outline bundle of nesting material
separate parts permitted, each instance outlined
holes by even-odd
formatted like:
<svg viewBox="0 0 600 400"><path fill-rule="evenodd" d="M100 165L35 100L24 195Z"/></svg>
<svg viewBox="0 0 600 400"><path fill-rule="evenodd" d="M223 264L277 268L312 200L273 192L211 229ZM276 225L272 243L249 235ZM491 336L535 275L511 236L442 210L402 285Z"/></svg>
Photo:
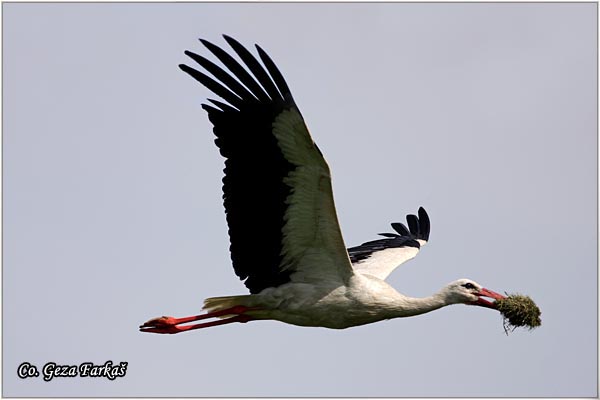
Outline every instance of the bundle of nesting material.
<svg viewBox="0 0 600 400"><path fill-rule="evenodd" d="M504 318L503 323L506 334L510 331L514 331L518 327L526 327L530 330L541 325L541 311L530 297L519 294L507 294L507 297L495 300L495 305Z"/></svg>

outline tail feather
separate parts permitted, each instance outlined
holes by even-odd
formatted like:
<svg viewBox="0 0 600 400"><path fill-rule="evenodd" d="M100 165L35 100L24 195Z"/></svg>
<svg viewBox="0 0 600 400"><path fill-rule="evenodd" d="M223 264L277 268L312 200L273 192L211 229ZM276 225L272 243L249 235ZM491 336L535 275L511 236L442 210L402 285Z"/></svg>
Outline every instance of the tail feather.
<svg viewBox="0 0 600 400"><path fill-rule="evenodd" d="M203 309L210 313L211 312L219 311L231 308L237 306L243 306L250 307L254 306L251 295L240 295L238 296L233 296L213 297L205 299L204 302Z"/></svg>

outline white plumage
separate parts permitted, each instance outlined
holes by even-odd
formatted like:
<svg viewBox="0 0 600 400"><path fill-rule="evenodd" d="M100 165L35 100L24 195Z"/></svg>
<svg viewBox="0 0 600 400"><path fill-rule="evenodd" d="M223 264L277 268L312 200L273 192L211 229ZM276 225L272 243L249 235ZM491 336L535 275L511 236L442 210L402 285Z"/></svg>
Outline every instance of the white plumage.
<svg viewBox="0 0 600 400"><path fill-rule="evenodd" d="M471 304L494 308L494 304L482 297L500 298L504 297L468 279L456 280L428 298L410 298L399 293L384 281L397 266L416 256L429 237L430 226L429 217L422 207L416 215L407 215L408 228L399 222L391 224L397 233L383 233L384 238L346 249L335 211L329 166L311 137L300 112L283 77L273 62L260 47L256 46L262 64L234 38L224 37L242 61L243 65L219 47L204 40L200 40L230 72L194 53L185 52L215 78L182 64L182 69L226 101L209 100L212 104L202 104L214 126L215 141L225 159L223 195L231 245L230 249L234 270L250 290L250 295L218 297L205 300L205 314L183 318L163 317L152 319L139 327L142 332L172 333L235 322L270 319L301 326L318 326L338 329L370 323L386 319L422 314L450 304ZM187 323L217 317L214 321L191 325Z"/></svg>
<svg viewBox="0 0 600 400"><path fill-rule="evenodd" d="M415 257L419 253L419 248L413 247L400 247L398 248L392 248L381 250L375 253L370 257L353 264L354 271L363 274L367 274L380 279L385 280L393 271L398 265Z"/></svg>

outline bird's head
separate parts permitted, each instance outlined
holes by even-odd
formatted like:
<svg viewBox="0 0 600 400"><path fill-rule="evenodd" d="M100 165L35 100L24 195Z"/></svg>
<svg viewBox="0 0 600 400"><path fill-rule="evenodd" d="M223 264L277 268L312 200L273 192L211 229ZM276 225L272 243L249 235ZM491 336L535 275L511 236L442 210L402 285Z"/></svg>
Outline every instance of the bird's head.
<svg viewBox="0 0 600 400"><path fill-rule="evenodd" d="M468 279L460 279L451 283L444 288L443 292L449 304L457 304L459 303L471 305L476 305L496 309L495 303L484 298L490 298L495 300L504 298L506 297L483 287L476 282Z"/></svg>

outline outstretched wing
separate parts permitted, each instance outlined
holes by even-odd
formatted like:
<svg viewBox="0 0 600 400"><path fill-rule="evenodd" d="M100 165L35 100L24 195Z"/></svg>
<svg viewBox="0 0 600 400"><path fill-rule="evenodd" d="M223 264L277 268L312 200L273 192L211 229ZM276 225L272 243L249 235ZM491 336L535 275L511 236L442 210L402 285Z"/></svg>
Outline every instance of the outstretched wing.
<svg viewBox="0 0 600 400"><path fill-rule="evenodd" d="M202 105L214 127L215 141L225 161L223 184L223 199L229 231L231 256L235 272L245 283L251 293L257 293L268 287L275 287L290 281L311 282L323 280L344 283L353 273L337 220L328 165L311 137L283 76L269 57L260 47L256 46L261 63L235 39L223 36L245 66L241 64L221 48L205 40L200 40L228 71L199 55L188 51L184 52L215 78L186 65L180 65L181 69L226 101L209 100L211 104Z"/></svg>
<svg viewBox="0 0 600 400"><path fill-rule="evenodd" d="M355 247L349 248L348 253L355 271L364 274L368 274L384 280L401 264L415 257L420 250L421 246L425 245L429 239L430 227L429 217L424 209L421 206L418 211L418 217L411 214L407 216L408 229L403 223L392 223L391 225L397 233L381 233L380 235L387 238L367 242Z"/></svg>

